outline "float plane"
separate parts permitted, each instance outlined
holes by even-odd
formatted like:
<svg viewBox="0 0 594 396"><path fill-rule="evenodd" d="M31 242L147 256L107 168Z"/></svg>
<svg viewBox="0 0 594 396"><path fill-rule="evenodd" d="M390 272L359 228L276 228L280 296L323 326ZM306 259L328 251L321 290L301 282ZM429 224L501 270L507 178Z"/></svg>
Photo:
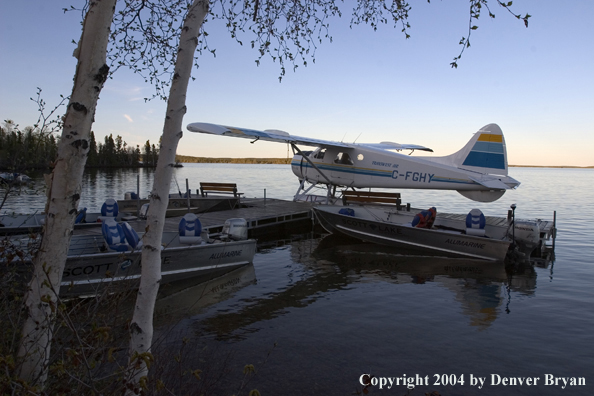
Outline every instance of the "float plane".
<svg viewBox="0 0 594 396"><path fill-rule="evenodd" d="M488 124L475 133L462 149L448 156L435 157L410 155L415 151L434 152L430 148L412 144L400 144L386 141L379 143L346 143L296 136L280 130L266 130L262 131L205 123L192 123L187 126L188 131L194 132L251 139L253 144L259 140L286 143L292 146L294 154L291 164L293 173L300 179L301 183L299 191L303 190L305 194L318 183L328 187L328 197L336 191L336 187L358 188L455 190L467 198L481 202L491 202L497 200L508 190L517 188L521 183L508 176L507 152L503 134L498 124ZM316 147L314 151L301 151L298 145ZM313 185L305 191L305 182ZM404 150L411 151L407 154L400 153Z"/></svg>

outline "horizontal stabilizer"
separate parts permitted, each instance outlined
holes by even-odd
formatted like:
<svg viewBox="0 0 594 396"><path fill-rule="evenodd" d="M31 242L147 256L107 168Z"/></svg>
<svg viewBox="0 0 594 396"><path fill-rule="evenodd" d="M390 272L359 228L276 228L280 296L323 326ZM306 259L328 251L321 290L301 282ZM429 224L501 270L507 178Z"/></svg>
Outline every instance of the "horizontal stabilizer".
<svg viewBox="0 0 594 396"><path fill-rule="evenodd" d="M513 188L509 186L498 179L481 180L480 178L472 177L474 176L469 176L472 180L488 188L496 190L503 190L510 189Z"/></svg>

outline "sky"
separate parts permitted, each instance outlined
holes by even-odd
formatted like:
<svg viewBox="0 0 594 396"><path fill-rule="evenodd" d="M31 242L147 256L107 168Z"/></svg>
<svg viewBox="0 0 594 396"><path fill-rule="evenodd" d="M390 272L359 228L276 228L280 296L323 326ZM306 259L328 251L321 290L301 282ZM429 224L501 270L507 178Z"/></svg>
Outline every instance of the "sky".
<svg viewBox="0 0 594 396"><path fill-rule="evenodd" d="M515 0L512 8L516 13L532 15L528 27L491 1L495 19L482 16L457 69L450 68L450 63L460 50L458 42L468 31L468 1L434 0L429 4L424 1L411 1L409 40L405 39L399 28L381 24L377 31L365 25L349 28L349 6L343 6L343 18L330 20L331 43L327 39L316 49L315 60L293 72L290 67L280 83L280 65L267 57L256 66L257 53L249 45L239 46L216 20L206 23L210 48L216 48L216 57L206 54L200 56L189 87L184 126L192 122L206 122L255 129L278 129L297 135L337 141L370 143L384 141L417 144L432 148L435 156L448 155L462 148L477 130L490 123L498 123L505 135L509 165L568 166L594 166L594 26L591 22L594 6L592 0L575 0L563 3L551 0ZM81 13L61 11L80 0L0 0L0 88L0 121L11 119L22 127L34 124L38 116L36 104L31 100L39 86L49 109L71 92L76 60L72 54L81 32ZM152 96L154 88L129 70L119 70L105 85L100 95L93 130L99 142L108 134L119 135L131 146L158 142L163 126L165 103L157 98L146 103L143 98ZM287 157L287 145L197 134L185 130L177 154L206 157ZM242 41L250 42L247 34Z"/></svg>

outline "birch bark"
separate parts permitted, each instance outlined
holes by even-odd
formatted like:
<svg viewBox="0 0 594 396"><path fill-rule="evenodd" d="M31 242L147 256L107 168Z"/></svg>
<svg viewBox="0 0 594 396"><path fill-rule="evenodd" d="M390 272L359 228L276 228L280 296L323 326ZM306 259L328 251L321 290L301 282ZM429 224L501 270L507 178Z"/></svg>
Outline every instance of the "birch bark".
<svg viewBox="0 0 594 396"><path fill-rule="evenodd" d="M34 273L25 298L27 317L24 324L18 353L20 378L31 384L43 385L46 381L52 335L53 324L57 307L57 299L80 196L82 177L89 147L89 138L99 94L108 75L109 68L106 64L106 53L111 24L117 0L95 0L90 2L88 11L85 17L80 41L74 55L78 59L72 92L64 120L64 125L58 151L58 156L51 178L51 185L46 206L46 220L40 248L34 259Z"/></svg>
<svg viewBox="0 0 594 396"><path fill-rule="evenodd" d="M160 150L147 216L146 231L143 240L141 280L130 328L129 363L129 393L133 395L133 388L138 388L146 378L152 357L150 353L153 334L153 321L154 307L161 278L161 241L176 152L179 140L182 136L182 124L186 109L186 95L193 64L200 29L207 13L209 4L208 0L195 0L191 6L185 19L181 33L173 77L168 99Z"/></svg>

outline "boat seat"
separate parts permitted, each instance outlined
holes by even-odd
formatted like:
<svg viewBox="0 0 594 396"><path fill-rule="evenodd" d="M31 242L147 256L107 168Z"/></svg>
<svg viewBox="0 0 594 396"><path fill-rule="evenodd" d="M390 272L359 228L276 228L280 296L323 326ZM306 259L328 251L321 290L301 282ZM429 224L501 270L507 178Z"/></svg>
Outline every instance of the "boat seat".
<svg viewBox="0 0 594 396"><path fill-rule="evenodd" d="M201 234L202 230L200 221L194 213L188 213L180 220L179 227L179 237L180 243L185 244L197 244L202 242Z"/></svg>
<svg viewBox="0 0 594 396"><path fill-rule="evenodd" d="M136 231L126 222L122 222L121 224L125 238L127 242L133 250L137 250L142 248L142 244L143 244L138 235Z"/></svg>
<svg viewBox="0 0 594 396"><path fill-rule="evenodd" d="M476 236L485 236L485 230L486 220L484 215L480 209L471 209L466 218L466 234Z"/></svg>
<svg viewBox="0 0 594 396"><path fill-rule="evenodd" d="M109 249L120 252L124 252L129 250L130 246L126 240L126 237L124 233L123 227L119 224L112 218L107 218L102 225L102 233L106 243Z"/></svg>
<svg viewBox="0 0 594 396"><path fill-rule="evenodd" d="M119 212L119 208L116 200L112 199L107 199L103 204L101 208L101 216L98 217L98 221L104 222L105 221L109 218L115 218L117 217Z"/></svg>
<svg viewBox="0 0 594 396"><path fill-rule="evenodd" d="M75 219L75 224L84 223L85 223L87 208L85 207L81 210L80 210Z"/></svg>
<svg viewBox="0 0 594 396"><path fill-rule="evenodd" d="M117 202L113 199L107 199L103 204L101 208L101 216L117 217L119 210Z"/></svg>

